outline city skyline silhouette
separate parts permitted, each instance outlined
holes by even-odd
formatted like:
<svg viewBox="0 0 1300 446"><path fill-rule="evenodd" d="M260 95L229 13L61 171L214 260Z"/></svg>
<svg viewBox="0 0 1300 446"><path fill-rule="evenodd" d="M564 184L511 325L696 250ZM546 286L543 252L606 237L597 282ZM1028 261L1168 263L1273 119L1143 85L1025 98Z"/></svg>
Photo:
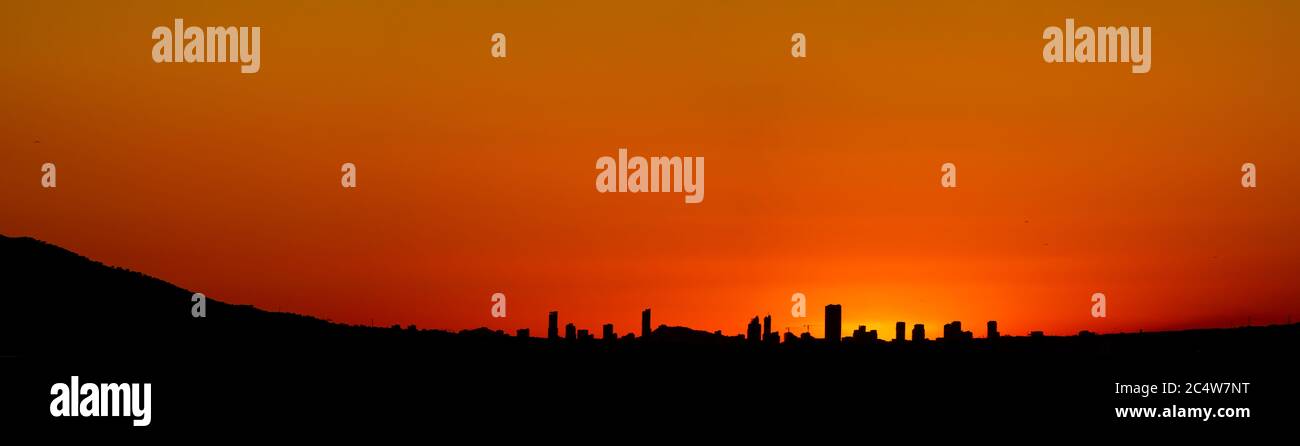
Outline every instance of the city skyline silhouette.
<svg viewBox="0 0 1300 446"><path fill-rule="evenodd" d="M239 413L243 428L308 428L323 423L390 423L410 415L415 401L452 401L461 411L439 416L439 425L470 426L505 405L545 408L527 419L556 429L582 429L592 418L610 423L653 415L661 407L673 407L677 416L706 421L722 401L749 406L799 407L812 402L869 401L883 404L859 413L891 421L923 411L949 421L989 423L1010 412L1020 420L1061 424L1113 422L1113 407L1189 404L1172 394L1134 400L1113 395L1115 384L1177 379L1217 379L1252 383L1259 392L1215 403L1255 408L1254 423L1282 422L1293 387L1279 387L1289 354L1300 342L1300 324L1137 333L1013 336L999 332L1001 323L950 321L943 327L894 323L893 332L912 335L902 343L889 338L885 327L847 326L839 342L777 329L765 315L751 316L743 334L725 334L659 322L654 308L642 308L638 330L600 324L597 330L565 320L561 311L549 312L546 335L481 328L454 332L400 325L385 327L340 324L304 315L270 312L209 298L205 318L191 316L191 292L149 276L99 263L36 239L2 237L0 243L6 297L0 303L0 387L14 397L1 406L26 426L58 427L62 421L25 408L49 406L49 383L67 382L72 375L153 384L156 391L151 429L187 432ZM571 414L606 404L619 410L574 418ZM834 317L848 307L827 305L819 312L831 314L830 335L834 338ZM610 398L640 395L655 403L643 405ZM950 405L982 407L981 411L933 411ZM364 414L336 412L339 405L368 408ZM114 418L94 421L111 426Z"/></svg>
<svg viewBox="0 0 1300 446"><path fill-rule="evenodd" d="M259 314L273 319L311 321L314 325L405 332L438 332L450 335L497 336L553 341L614 342L661 337L672 338L731 340L744 344L806 344L810 342L867 346L933 343L952 346L984 344L999 340L1134 334L1130 333L1104 333L1086 330L1070 335L1048 335L1037 329L1021 335L1001 332L998 320L983 321L984 331L979 337L973 330L963 328L963 320L948 321L939 329L922 324L895 320L892 336L888 336L887 326L868 326L864 324L844 328L844 305L825 304L821 319L806 316L802 331L794 330L800 327L773 328L771 315L756 315L734 332L719 329L705 330L669 323L654 323L653 308L641 309L639 331L629 330L619 331L616 324L605 322L589 328L563 319L559 310L547 311L547 328L543 336L534 337L530 327L520 327L512 332L484 327L458 330L446 330L435 327L420 327L414 324L381 326L341 324L309 315L265 311L249 305L235 305L208 297L207 304L218 309L210 316L214 320L224 316L220 309L229 308L242 315ZM59 278L68 272L59 270L94 271L94 275L110 272L147 283L146 289L169 289L172 294L184 297L166 302L166 307L178 313L160 315L156 307L160 302L140 307L141 302L102 302L95 305L112 307L122 305L128 308L140 308L143 315L159 317L171 326L182 327L187 323L195 324L210 323L208 318L190 319L191 292L141 273L104 265L48 243L34 239L0 236L5 255L16 264L30 263L28 256L58 259L55 268L23 274L27 278L43 275ZM109 320L120 318L131 320L141 318L120 311L100 309ZM1200 327L1181 331L1218 329L1226 327ZM814 327L822 327L821 336L815 334ZM81 292L88 295L96 293L92 288ZM92 314L82 314L80 318L93 319ZM117 290L105 290L110 295Z"/></svg>

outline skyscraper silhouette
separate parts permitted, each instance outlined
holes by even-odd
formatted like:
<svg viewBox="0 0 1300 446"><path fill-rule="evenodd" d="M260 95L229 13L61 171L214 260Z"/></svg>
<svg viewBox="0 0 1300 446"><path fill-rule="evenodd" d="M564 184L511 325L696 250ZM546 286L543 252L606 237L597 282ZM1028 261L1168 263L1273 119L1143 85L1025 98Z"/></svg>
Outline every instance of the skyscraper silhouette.
<svg viewBox="0 0 1300 446"><path fill-rule="evenodd" d="M757 316L753 317L747 327L747 340L756 343L760 341L762 327Z"/></svg>
<svg viewBox="0 0 1300 446"><path fill-rule="evenodd" d="M896 322L896 329L895 342L902 342L905 340L906 330L906 326L905 322L899 321L901 322Z"/></svg>
<svg viewBox="0 0 1300 446"><path fill-rule="evenodd" d="M841 306L837 304L830 304L825 307L825 339L830 342L839 342L841 339L841 323L842 315Z"/></svg>
<svg viewBox="0 0 1300 446"><path fill-rule="evenodd" d="M766 341L772 337L771 324L771 317L772 316L768 315L763 318L763 326L762 339Z"/></svg>
<svg viewBox="0 0 1300 446"><path fill-rule="evenodd" d="M647 336L651 333L651 309L647 308L642 311L641 316L641 321L642 333L641 335L643 338Z"/></svg>
<svg viewBox="0 0 1300 446"><path fill-rule="evenodd" d="M568 323L565 327L565 338L568 340L575 340L577 336L576 330L576 326L572 323Z"/></svg>
<svg viewBox="0 0 1300 446"><path fill-rule="evenodd" d="M551 311L548 316L548 325L547 338L552 340L559 339L558 326L558 311Z"/></svg>
<svg viewBox="0 0 1300 446"><path fill-rule="evenodd" d="M617 337L614 330L614 324L608 323L603 325L602 335L602 339L607 340L615 340Z"/></svg>
<svg viewBox="0 0 1300 446"><path fill-rule="evenodd" d="M987 322L987 339L995 339L999 338L1000 334L998 331L997 322L992 320Z"/></svg>
<svg viewBox="0 0 1300 446"><path fill-rule="evenodd" d="M973 335L968 331L963 331L961 321L954 321L948 324L945 324L944 329L944 335L943 337L945 341L959 341L971 339Z"/></svg>
<svg viewBox="0 0 1300 446"><path fill-rule="evenodd" d="M912 333L912 339L914 342L921 341L925 341L925 329L923 324L915 324Z"/></svg>

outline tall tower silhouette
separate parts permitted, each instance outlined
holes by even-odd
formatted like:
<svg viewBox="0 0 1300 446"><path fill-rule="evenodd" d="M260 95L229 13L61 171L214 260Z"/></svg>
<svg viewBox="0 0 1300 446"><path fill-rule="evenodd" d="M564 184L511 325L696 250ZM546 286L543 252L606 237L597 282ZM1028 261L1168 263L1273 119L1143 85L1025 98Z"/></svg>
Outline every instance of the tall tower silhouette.
<svg viewBox="0 0 1300 446"><path fill-rule="evenodd" d="M987 322L987 339L995 339L999 338L1000 334L998 331L997 322L992 320Z"/></svg>
<svg viewBox="0 0 1300 446"><path fill-rule="evenodd" d="M642 311L641 316L642 338L648 336L651 332L651 309L646 308Z"/></svg>
<svg viewBox="0 0 1300 446"><path fill-rule="evenodd" d="M617 336L614 331L614 325L611 323L605 323L602 328L602 338L605 340L616 340Z"/></svg>
<svg viewBox="0 0 1300 446"><path fill-rule="evenodd" d="M841 339L841 326L842 312L840 304L830 304L825 307L825 340L832 342L839 342Z"/></svg>
<svg viewBox="0 0 1300 446"><path fill-rule="evenodd" d="M565 327L565 338L568 340L575 340L577 337L576 326L572 323L568 323Z"/></svg>
<svg viewBox="0 0 1300 446"><path fill-rule="evenodd" d="M905 341L906 330L906 326L905 322L900 321L896 323L896 331L895 342L901 342Z"/></svg>
<svg viewBox="0 0 1300 446"><path fill-rule="evenodd" d="M752 318L747 327L747 340L751 342L756 343L760 341L762 327L757 316Z"/></svg>
<svg viewBox="0 0 1300 446"><path fill-rule="evenodd" d="M925 341L925 329L923 324L915 324L912 333L912 338L913 342L921 341Z"/></svg>
<svg viewBox="0 0 1300 446"><path fill-rule="evenodd" d="M768 315L763 318L763 326L762 339L765 341L772 337L771 322L772 322L771 315Z"/></svg>
<svg viewBox="0 0 1300 446"><path fill-rule="evenodd" d="M552 340L559 339L558 324L558 311L551 311L548 316L548 325L547 338Z"/></svg>

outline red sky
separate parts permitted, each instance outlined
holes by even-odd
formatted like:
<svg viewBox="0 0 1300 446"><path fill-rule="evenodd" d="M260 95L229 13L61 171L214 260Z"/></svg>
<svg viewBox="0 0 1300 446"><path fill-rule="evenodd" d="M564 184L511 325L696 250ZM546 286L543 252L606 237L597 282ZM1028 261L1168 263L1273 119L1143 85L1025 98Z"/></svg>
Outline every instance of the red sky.
<svg viewBox="0 0 1300 446"><path fill-rule="evenodd" d="M1150 330L1281 322L1298 313L1297 112L1295 2L889 2L878 4L751 2L564 2L557 4L369 2L238 2L198 5L145 1L122 4L37 2L9 5L0 22L8 53L0 73L0 234L36 236L106 263L143 272L221 300L363 324L544 331L547 310L592 331L611 321L621 334L639 328L639 310L651 306L658 322L738 334L751 316L773 314L776 327L820 331L822 305L843 304L845 332L862 323L891 338L894 320L925 323L929 334L958 318L982 336L983 320L998 319L1003 333ZM707 166L705 202L685 205L680 194L598 194L594 161L622 147L641 155L704 156ZM150 31L179 17L196 26L262 26L262 71L246 76L231 64L154 64ZM1068 18L1089 26L1152 26L1152 72L1135 76L1125 64L1045 64L1041 31ZM941 189L939 167L949 161L959 167L959 188ZM496 291L508 296L508 318L491 319L489 297ZM809 296L809 319L790 318L790 294ZM339 165L357 164L359 188L341 189ZM808 35L808 58L789 57L792 32ZM1243 162L1259 166L1259 188L1240 187ZM1108 295L1108 318L1090 318L1090 295ZM40 188L42 163L58 165L58 188ZM508 58L489 57L494 32L508 34Z"/></svg>

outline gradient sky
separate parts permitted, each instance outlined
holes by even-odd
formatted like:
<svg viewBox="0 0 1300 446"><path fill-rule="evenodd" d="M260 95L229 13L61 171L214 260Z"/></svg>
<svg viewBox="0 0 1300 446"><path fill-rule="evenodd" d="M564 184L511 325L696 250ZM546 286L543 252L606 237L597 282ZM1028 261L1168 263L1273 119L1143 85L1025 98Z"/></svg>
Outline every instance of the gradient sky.
<svg viewBox="0 0 1300 446"><path fill-rule="evenodd" d="M547 310L592 331L611 321L621 333L639 330L639 310L652 306L657 323L740 333L751 316L773 314L775 327L820 332L822 305L843 304L845 332L862 323L891 339L894 320L924 323L933 338L949 320L962 320L983 337L983 320L998 319L1003 333L1150 330L1282 322L1300 311L1300 206L1296 21L1300 2L1280 1L1207 1L539 2L8 2L0 19L6 53L0 75L0 234L41 238L111 265L135 269L220 300L362 324L544 331ZM707 158L706 199L688 206L679 194L598 194L594 161L622 147L641 155L693 155ZM1071 16L1081 25L1153 26L1152 72L1134 76L1126 64L1045 64L1041 31ZM263 26L261 72L242 76L235 64L154 64L150 31L179 17L192 26ZM789 297L797 291L809 296L809 318L790 318ZM508 295L509 318L492 320L489 297L496 291ZM58 164L59 187L45 191L39 182L44 161ZM357 163L359 189L339 187L339 165ZM1240 188L1242 162L1259 165L1259 188ZM960 187L941 190L939 166L956 163ZM792 32L808 35L808 59L788 56ZM1088 316L1094 291L1109 296L1109 318ZM489 37L507 33L509 58L491 59Z"/></svg>

